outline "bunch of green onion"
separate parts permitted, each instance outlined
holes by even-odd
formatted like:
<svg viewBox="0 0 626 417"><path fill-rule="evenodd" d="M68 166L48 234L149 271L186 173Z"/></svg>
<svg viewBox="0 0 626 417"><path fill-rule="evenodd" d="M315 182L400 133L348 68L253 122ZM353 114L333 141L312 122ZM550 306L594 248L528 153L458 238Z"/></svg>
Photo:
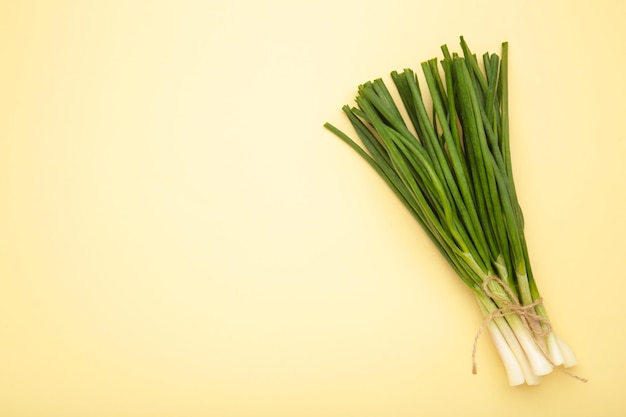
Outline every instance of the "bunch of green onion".
<svg viewBox="0 0 626 417"><path fill-rule="evenodd" d="M510 385L537 384L556 367L570 367L577 363L570 347L553 331L531 270L524 232L524 221L514 186L509 141L508 89L507 84L508 44L503 42L501 55L484 53L481 64L461 36L462 54L452 53L442 45L441 73L436 58L423 62L421 66L430 97L427 109L416 73L410 69L390 73L404 110L404 117L383 81L379 79L359 85L356 107L344 106L343 110L360 139L362 146L331 124L324 125L352 148L375 169L419 223L461 279L473 292L485 319L483 326L488 329L506 370Z"/></svg>

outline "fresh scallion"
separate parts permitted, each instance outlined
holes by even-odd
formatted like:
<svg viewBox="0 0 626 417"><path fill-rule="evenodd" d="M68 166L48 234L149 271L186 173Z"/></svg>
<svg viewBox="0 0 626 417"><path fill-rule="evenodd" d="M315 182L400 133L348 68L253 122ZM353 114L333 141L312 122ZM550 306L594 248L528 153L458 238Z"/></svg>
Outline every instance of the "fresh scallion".
<svg viewBox="0 0 626 417"><path fill-rule="evenodd" d="M355 107L344 106L343 110L359 138L361 145L328 122L325 127L354 149L384 180L418 222L461 279L473 292L485 320L481 329L487 329L503 362L510 385L535 385L555 368L563 369L577 364L571 349L553 330L531 269L524 232L524 221L514 186L509 139L508 89L508 43L502 43L501 55L486 53L482 56L482 65L461 36L461 54L451 53L444 44L440 71L435 58L421 64L430 100L427 106L417 75L410 69L390 74L408 121L404 116L382 78L359 85Z"/></svg>

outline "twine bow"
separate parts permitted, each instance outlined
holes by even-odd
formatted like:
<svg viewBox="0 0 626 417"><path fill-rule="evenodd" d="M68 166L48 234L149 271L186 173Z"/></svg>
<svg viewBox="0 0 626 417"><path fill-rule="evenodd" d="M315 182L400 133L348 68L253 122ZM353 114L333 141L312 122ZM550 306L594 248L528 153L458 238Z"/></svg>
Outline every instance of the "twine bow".
<svg viewBox="0 0 626 417"><path fill-rule="evenodd" d="M548 362L555 368L571 377L583 382L587 382L587 379L576 375L559 367L552 361L542 345L538 342L539 338L547 336L552 330L552 326L549 319L536 313L534 308L543 303L543 299L539 298L530 304L523 305L510 287L502 280L495 276L489 276L483 282L482 286L483 290L487 296L498 302L501 306L486 317L483 321L475 337L473 346L472 357L472 373L477 375L477 365L476 361L477 343L486 326L493 320L497 318L502 318L516 313L522 320L527 330L531 332L535 343ZM509 298L493 292L488 285L493 281L500 285Z"/></svg>

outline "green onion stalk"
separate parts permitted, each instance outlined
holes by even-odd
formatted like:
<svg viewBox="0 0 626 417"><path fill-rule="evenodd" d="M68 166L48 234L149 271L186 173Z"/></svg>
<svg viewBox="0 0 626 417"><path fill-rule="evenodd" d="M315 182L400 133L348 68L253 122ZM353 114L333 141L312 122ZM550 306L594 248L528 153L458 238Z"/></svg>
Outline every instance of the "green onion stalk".
<svg viewBox="0 0 626 417"><path fill-rule="evenodd" d="M571 349L553 330L531 269L524 231L524 219L516 194L512 169L509 139L508 80L508 43L502 43L501 57L494 53L484 53L480 61L461 36L461 53L451 53L446 45L442 46L443 60L435 58L422 63L421 68L430 99L426 102L416 73L410 69L390 73L397 92L395 100L382 78L359 85L356 106L344 106L343 110L360 141L361 145L328 122L324 126L356 151L382 178L418 222L460 278L473 292L484 318L482 329L487 329L503 362L510 385L536 385L556 367L572 367L577 361ZM398 100L403 107L405 116L401 115Z"/></svg>

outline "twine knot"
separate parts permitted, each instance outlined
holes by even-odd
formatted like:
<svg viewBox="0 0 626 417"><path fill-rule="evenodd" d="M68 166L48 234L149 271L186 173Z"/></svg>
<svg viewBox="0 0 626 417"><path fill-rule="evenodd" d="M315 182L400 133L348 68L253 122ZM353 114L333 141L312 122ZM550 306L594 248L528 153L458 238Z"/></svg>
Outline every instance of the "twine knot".
<svg viewBox="0 0 626 417"><path fill-rule="evenodd" d="M553 367L570 376L583 382L587 382L587 379L580 377L556 366L538 340L552 332L552 326L549 319L536 313L535 307L543 303L543 299L539 298L531 303L526 305L522 304L511 288L502 280L495 276L489 276L483 281L482 288L485 294L501 306L488 315L483 321L475 337L473 346L472 357L472 373L477 374L476 354L478 341L484 329L493 319L505 317L509 315L516 314L521 318L527 330L531 332L535 343L544 356ZM492 282L497 283L504 291L508 297L502 295L491 290L488 285Z"/></svg>

